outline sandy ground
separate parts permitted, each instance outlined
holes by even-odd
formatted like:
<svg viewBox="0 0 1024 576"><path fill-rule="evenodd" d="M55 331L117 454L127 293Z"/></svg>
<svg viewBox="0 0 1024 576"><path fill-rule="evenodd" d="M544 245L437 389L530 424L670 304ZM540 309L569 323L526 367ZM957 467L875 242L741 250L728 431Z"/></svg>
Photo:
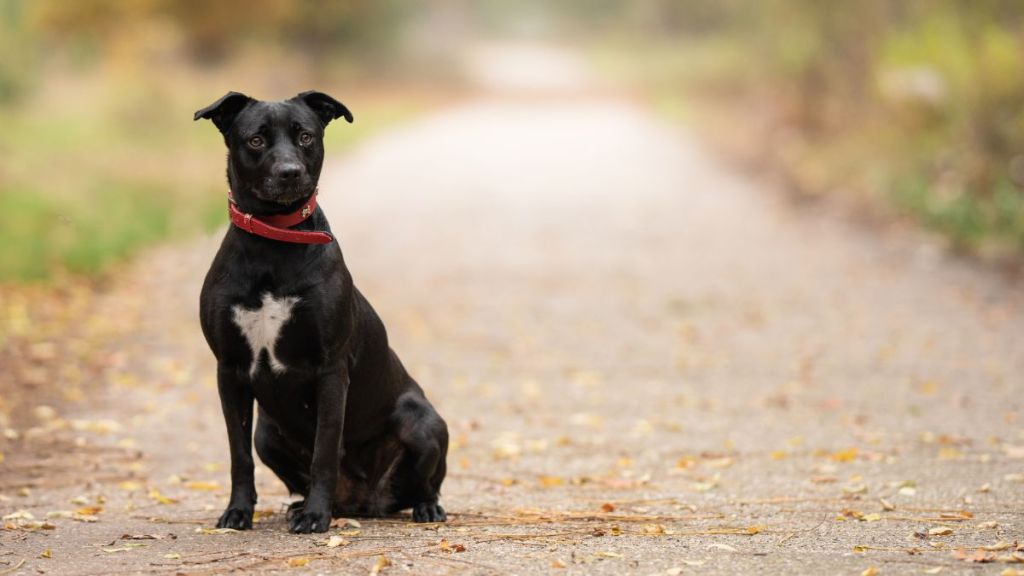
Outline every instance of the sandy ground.
<svg viewBox="0 0 1024 576"><path fill-rule="evenodd" d="M1021 291L990 273L951 259L912 232L866 230L829 213L790 207L756 180L739 175L707 154L689 135L632 104L608 99L551 97L482 97L392 130L325 166L321 197L356 281L386 322L395 348L451 426L452 442L442 500L451 516L445 525L415 525L407 517L339 523L328 535L288 535L282 509L290 499L271 472L258 466L259 520L253 532L210 533L228 497L227 454L211 359L197 324L198 288L220 237L154 251L121 275L94 314L133 322L133 333L118 344L100 390L78 405L35 410L1 466L0 574L109 574L315 573L360 574L862 574L999 574L1008 568L1024 526L1024 427L1020 421L1024 345Z"/></svg>

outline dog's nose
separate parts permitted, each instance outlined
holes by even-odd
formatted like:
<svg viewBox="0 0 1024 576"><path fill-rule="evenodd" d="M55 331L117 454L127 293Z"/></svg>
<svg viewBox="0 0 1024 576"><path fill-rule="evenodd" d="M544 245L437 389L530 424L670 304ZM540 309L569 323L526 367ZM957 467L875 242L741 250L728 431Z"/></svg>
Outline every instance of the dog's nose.
<svg viewBox="0 0 1024 576"><path fill-rule="evenodd" d="M283 163L275 166L273 172L275 177L281 180L291 180L296 179L302 175L303 168L299 163Z"/></svg>

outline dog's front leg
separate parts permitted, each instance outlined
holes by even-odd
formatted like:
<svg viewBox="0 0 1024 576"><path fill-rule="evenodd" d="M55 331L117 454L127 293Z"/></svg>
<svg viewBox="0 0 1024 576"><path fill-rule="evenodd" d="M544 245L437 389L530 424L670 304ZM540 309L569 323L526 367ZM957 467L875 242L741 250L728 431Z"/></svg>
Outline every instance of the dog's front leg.
<svg viewBox="0 0 1024 576"><path fill-rule="evenodd" d="M252 519L257 497L254 481L254 463L252 455L252 432L254 396L250 388L240 381L231 369L218 367L218 389L228 434L231 468L231 492L229 504L217 523L217 528L248 529L252 528Z"/></svg>
<svg viewBox="0 0 1024 576"><path fill-rule="evenodd" d="M324 532L328 530L331 520L333 498L338 482L342 453L342 434L349 381L347 368L323 376L317 381L316 400L316 430L310 476L311 480L309 491L302 511L294 515L289 524L289 529L295 533Z"/></svg>

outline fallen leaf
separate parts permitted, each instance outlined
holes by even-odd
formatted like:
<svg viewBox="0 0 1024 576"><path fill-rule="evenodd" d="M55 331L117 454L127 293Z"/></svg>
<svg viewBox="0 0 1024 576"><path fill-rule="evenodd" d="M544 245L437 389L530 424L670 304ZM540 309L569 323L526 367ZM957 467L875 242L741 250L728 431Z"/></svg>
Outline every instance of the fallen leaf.
<svg viewBox="0 0 1024 576"><path fill-rule="evenodd" d="M953 552L953 557L958 560L973 563L987 563L995 561L996 555L992 553L979 549L969 554L964 548L960 548Z"/></svg>
<svg viewBox="0 0 1024 576"><path fill-rule="evenodd" d="M349 541L339 535L333 535L328 539L323 544L329 548L334 548L347 545L349 544Z"/></svg>
<svg viewBox="0 0 1024 576"><path fill-rule="evenodd" d="M392 565L392 561L383 555L379 555L373 567L370 572L371 576L378 574L384 570Z"/></svg>
<svg viewBox="0 0 1024 576"><path fill-rule="evenodd" d="M44 549L39 555L40 559L41 558L49 559L52 558L52 553L51 549Z"/></svg>
<svg viewBox="0 0 1024 576"><path fill-rule="evenodd" d="M178 502L178 500L164 496L159 490L155 489L151 489L147 495L148 498L155 501L159 504L164 505L169 504L173 504Z"/></svg>
<svg viewBox="0 0 1024 576"><path fill-rule="evenodd" d="M872 566L867 568L861 572L861 576L876 576L880 573L877 568Z"/></svg>
<svg viewBox="0 0 1024 576"><path fill-rule="evenodd" d="M115 553L129 551L133 549L145 546L145 544L126 544L121 546L115 547L105 547L100 549L106 553Z"/></svg>
<svg viewBox="0 0 1024 576"><path fill-rule="evenodd" d="M734 553L736 553L739 551L734 547L726 544L718 543L713 543L708 545L708 548L715 548L723 550Z"/></svg>
<svg viewBox="0 0 1024 576"><path fill-rule="evenodd" d="M336 518L331 521L330 528L338 528L347 526L354 528L361 528L361 524L357 520L349 518Z"/></svg>
<svg viewBox="0 0 1024 576"><path fill-rule="evenodd" d="M446 538L442 538L439 543L439 547L441 551L451 553L456 553L463 552L467 549L464 545L456 543L450 543Z"/></svg>
<svg viewBox="0 0 1024 576"><path fill-rule="evenodd" d="M159 540L163 539L163 535L153 534L124 534L119 538L122 540Z"/></svg>
<svg viewBox="0 0 1024 576"><path fill-rule="evenodd" d="M231 528L211 528L197 527L193 532L208 535L216 535L229 534L234 533L239 531Z"/></svg>
<svg viewBox="0 0 1024 576"><path fill-rule="evenodd" d="M692 486L695 491L702 492L707 492L712 490L716 488L718 484L717 480L713 480L706 482L694 482Z"/></svg>
<svg viewBox="0 0 1024 576"><path fill-rule="evenodd" d="M542 487L553 487L563 485L565 482L564 478L556 476L548 476L544 475L546 476L541 476L538 480Z"/></svg>
<svg viewBox="0 0 1024 576"><path fill-rule="evenodd" d="M260 510L255 510L253 514L253 522L259 522L266 518L271 517L275 515L275 511L271 509L264 509Z"/></svg>
<svg viewBox="0 0 1024 576"><path fill-rule="evenodd" d="M174 552L176 553L171 553L165 554L164 553L163 558L168 559L180 559L182 554Z"/></svg>
<svg viewBox="0 0 1024 576"><path fill-rule="evenodd" d="M607 558L622 558L623 555L615 552L607 551L600 551L596 553L595 552L595 556Z"/></svg>
<svg viewBox="0 0 1024 576"><path fill-rule="evenodd" d="M220 485L216 482L194 481L189 481L184 484L185 487L191 490L200 491L215 491L220 489Z"/></svg>
<svg viewBox="0 0 1024 576"><path fill-rule="evenodd" d="M880 498L879 501L884 511L894 511L896 508L896 506L884 498Z"/></svg>
<svg viewBox="0 0 1024 576"><path fill-rule="evenodd" d="M601 510L604 512L609 513L615 511L616 508L614 504L609 503L605 503L601 505Z"/></svg>
<svg viewBox="0 0 1024 576"><path fill-rule="evenodd" d="M561 560L557 559L551 562L550 567L553 568L559 569L563 569L567 567L566 563Z"/></svg>
<svg viewBox="0 0 1024 576"><path fill-rule="evenodd" d="M858 448L853 447L834 452L829 455L829 459L836 462L850 462L856 459L858 454Z"/></svg>
<svg viewBox="0 0 1024 576"><path fill-rule="evenodd" d="M866 485L862 483L855 483L843 487L842 489L844 493L849 494L862 494L867 493L868 489Z"/></svg>
<svg viewBox="0 0 1024 576"><path fill-rule="evenodd" d="M928 535L933 536L944 536L953 534L953 529L946 527L936 527L928 530Z"/></svg>
<svg viewBox="0 0 1024 576"><path fill-rule="evenodd" d="M310 561L310 559L306 557L295 557L287 559L287 565L294 568L297 567L302 567L308 565Z"/></svg>

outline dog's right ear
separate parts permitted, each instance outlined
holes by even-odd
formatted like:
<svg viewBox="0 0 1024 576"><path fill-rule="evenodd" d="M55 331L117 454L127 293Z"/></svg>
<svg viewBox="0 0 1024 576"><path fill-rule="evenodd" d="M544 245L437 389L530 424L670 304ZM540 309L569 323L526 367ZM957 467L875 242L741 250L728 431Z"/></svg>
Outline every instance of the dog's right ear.
<svg viewBox="0 0 1024 576"><path fill-rule="evenodd" d="M226 134L238 113L254 100L248 96L234 91L228 93L210 105L195 112L194 120L205 119L211 120L222 134Z"/></svg>

